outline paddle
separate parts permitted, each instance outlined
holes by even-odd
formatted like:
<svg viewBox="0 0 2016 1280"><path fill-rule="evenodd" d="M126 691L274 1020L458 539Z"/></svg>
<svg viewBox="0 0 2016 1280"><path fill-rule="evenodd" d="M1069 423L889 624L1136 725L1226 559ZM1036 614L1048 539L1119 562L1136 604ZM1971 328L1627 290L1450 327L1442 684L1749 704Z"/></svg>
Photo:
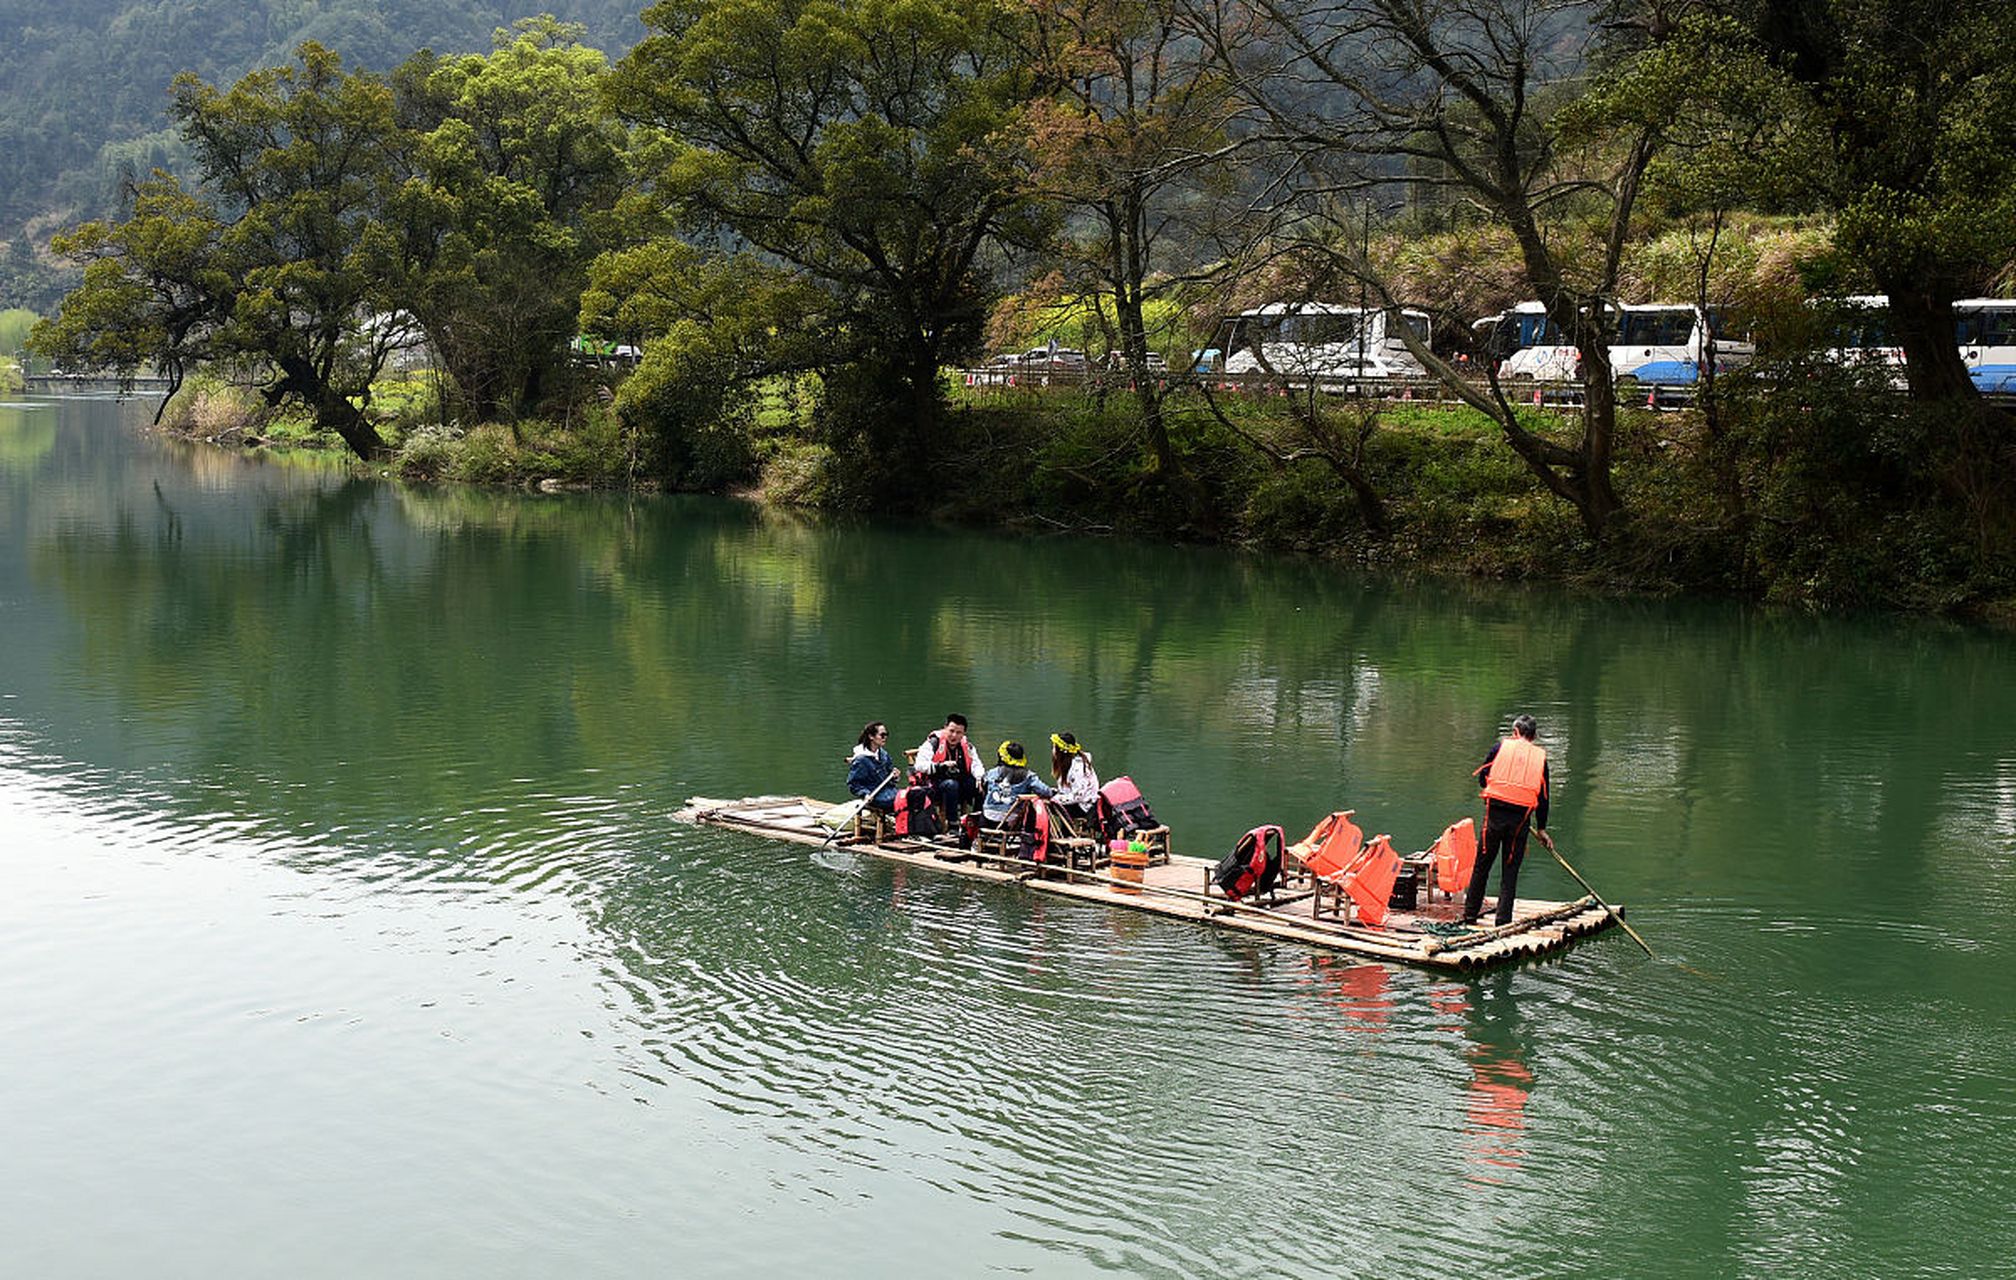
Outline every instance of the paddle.
<svg viewBox="0 0 2016 1280"><path fill-rule="evenodd" d="M857 817L864 806L903 771L904 765L898 762L888 774L865 795L853 802L851 810L847 811L829 834L821 843L815 852L822 851ZM841 808L846 811L847 806L843 804Z"/></svg>
<svg viewBox="0 0 2016 1280"><path fill-rule="evenodd" d="M1656 958L1652 950L1616 909L1610 906L1597 892L1567 861L1559 852L1551 838L1544 830L1535 832L1553 856L1589 894L1632 938L1650 958Z"/></svg>

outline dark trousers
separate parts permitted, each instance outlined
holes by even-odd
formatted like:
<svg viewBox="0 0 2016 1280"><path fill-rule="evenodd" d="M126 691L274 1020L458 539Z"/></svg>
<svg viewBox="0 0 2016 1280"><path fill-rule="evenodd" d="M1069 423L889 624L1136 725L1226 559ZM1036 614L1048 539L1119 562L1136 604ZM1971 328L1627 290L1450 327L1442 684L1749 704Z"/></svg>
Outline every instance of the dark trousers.
<svg viewBox="0 0 2016 1280"><path fill-rule="evenodd" d="M1526 850L1532 810L1487 799L1484 847L1475 862L1465 901L1464 920L1473 922L1481 911L1490 869L1502 852L1504 859L1496 908L1495 923L1502 926L1511 922L1516 895L1517 876Z"/></svg>
<svg viewBox="0 0 2016 1280"><path fill-rule="evenodd" d="M969 774L962 772L955 775L937 779L931 785L932 795L948 828L955 823L963 809L977 808L981 794L978 785Z"/></svg>

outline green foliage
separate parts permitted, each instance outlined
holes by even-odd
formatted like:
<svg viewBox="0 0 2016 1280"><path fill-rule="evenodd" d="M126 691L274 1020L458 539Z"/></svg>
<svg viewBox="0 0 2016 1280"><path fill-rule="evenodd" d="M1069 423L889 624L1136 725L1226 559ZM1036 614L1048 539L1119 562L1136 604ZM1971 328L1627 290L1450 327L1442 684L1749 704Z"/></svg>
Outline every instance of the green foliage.
<svg viewBox="0 0 2016 1280"><path fill-rule="evenodd" d="M485 423L467 430L434 424L417 427L404 438L392 457L393 467L405 478L417 480L451 480L490 485L520 485L556 483L562 486L604 486L633 482L626 433L611 413L590 412L565 425L551 423L515 424Z"/></svg>
<svg viewBox="0 0 2016 1280"><path fill-rule="evenodd" d="M270 398L303 404L363 457L375 453L381 441L351 401L364 398L387 353L381 335L366 324L371 314L386 312L405 269L397 240L378 218L392 186L395 131L391 94L377 78L343 71L339 56L309 43L293 65L256 71L225 92L186 74L174 83L172 111L207 184L200 195L165 174L140 184L130 218L116 224L92 223L56 240L57 249L85 267L84 283L34 338L38 349L72 367L111 370L129 378L146 364L177 378L193 367L263 362L271 368Z"/></svg>
<svg viewBox="0 0 2016 1280"><path fill-rule="evenodd" d="M898 429L921 441L940 410L938 370L977 351L993 285L982 252L1025 205L992 143L1026 79L999 33L1008 13L995 5L933 0L661 0L643 14L651 35L618 64L607 97L619 115L661 129L665 136L641 161L651 185L627 210L639 241L678 227L707 241L746 244L819 301L792 318L791 328L813 337L818 362L794 365L788 352L762 360L765 370L850 367L865 382L888 388L880 404L896 403ZM879 419L828 418L836 432L866 432ZM858 396L840 395L830 405L872 403Z"/></svg>
<svg viewBox="0 0 2016 1280"><path fill-rule="evenodd" d="M20 392L24 386L22 370L18 362L11 357L0 356L0 394L12 394Z"/></svg>
<svg viewBox="0 0 2016 1280"><path fill-rule="evenodd" d="M1111 295L1076 294L1056 297L1036 291L1007 297L996 308L987 334L992 348L1002 351L1021 351L1045 344L1054 338L1060 346L1082 350L1097 358L1117 349L1118 319ZM1201 348L1210 335L1198 326L1185 299L1162 296L1145 301L1142 310L1149 350L1163 354L1174 367L1182 367L1191 352Z"/></svg>
<svg viewBox="0 0 2016 1280"><path fill-rule="evenodd" d="M18 356L23 353L30 332L40 318L34 311L21 308L15 308L0 311L0 356Z"/></svg>
<svg viewBox="0 0 2016 1280"><path fill-rule="evenodd" d="M757 464L752 440L755 394L732 346L715 340L705 329L690 322L646 346L643 361L618 392L614 410L621 421L649 442L655 471L676 487L718 491L753 478Z"/></svg>
<svg viewBox="0 0 2016 1280"><path fill-rule="evenodd" d="M449 427L436 424L417 428L406 434L394 454L392 462L398 473L410 479L437 480L454 474L460 433Z"/></svg>
<svg viewBox="0 0 2016 1280"><path fill-rule="evenodd" d="M523 20L497 35L492 53L443 59L425 51L404 63L391 77L411 139L413 170L388 212L407 236L416 267L404 292L404 309L417 317L470 412L479 417L521 417L569 389L569 347L590 261L603 245L610 215L626 178L627 132L602 112L599 96L608 69L604 55L579 43L584 31L543 17Z"/></svg>

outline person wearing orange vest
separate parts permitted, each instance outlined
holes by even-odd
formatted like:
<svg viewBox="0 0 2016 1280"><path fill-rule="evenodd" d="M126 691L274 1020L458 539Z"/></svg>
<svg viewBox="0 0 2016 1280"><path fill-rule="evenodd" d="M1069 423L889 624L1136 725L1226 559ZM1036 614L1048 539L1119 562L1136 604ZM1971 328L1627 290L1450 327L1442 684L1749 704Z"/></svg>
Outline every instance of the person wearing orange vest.
<svg viewBox="0 0 2016 1280"><path fill-rule="evenodd" d="M1478 777L1485 806L1485 838L1467 889L1463 919L1465 924L1475 923L1481 911L1489 872L1502 851L1504 859L1494 923L1501 926L1511 923L1515 901L1518 871L1524 857L1529 827L1550 850L1554 844L1545 829L1548 817L1550 782L1546 750L1537 744L1537 723L1531 715L1522 714L1513 721L1513 734L1495 743L1473 776Z"/></svg>
<svg viewBox="0 0 2016 1280"><path fill-rule="evenodd" d="M982 793L982 773L978 753L967 738L968 723L965 715L954 713L947 716L944 727L930 734L913 754L914 784L930 788L949 830L957 824L963 809L979 807Z"/></svg>

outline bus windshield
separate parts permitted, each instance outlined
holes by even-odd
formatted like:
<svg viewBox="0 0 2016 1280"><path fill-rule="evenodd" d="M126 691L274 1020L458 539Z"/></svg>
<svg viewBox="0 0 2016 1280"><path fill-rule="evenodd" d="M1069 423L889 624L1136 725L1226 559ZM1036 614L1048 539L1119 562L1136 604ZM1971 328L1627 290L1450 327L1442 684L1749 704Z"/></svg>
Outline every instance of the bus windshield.
<svg viewBox="0 0 2016 1280"><path fill-rule="evenodd" d="M1312 345L1346 343L1354 340L1357 332L1357 316L1313 313L1286 316L1270 321L1269 341L1300 345Z"/></svg>
<svg viewBox="0 0 2016 1280"><path fill-rule="evenodd" d="M1890 345L1887 310L1874 308L1853 308L1844 316L1836 330L1836 344L1843 349L1883 348Z"/></svg>
<svg viewBox="0 0 2016 1280"><path fill-rule="evenodd" d="M1551 346L1562 345L1562 339L1557 326L1546 315L1534 313L1521 313L1516 316L1517 324L1517 347L1523 349L1538 346Z"/></svg>

